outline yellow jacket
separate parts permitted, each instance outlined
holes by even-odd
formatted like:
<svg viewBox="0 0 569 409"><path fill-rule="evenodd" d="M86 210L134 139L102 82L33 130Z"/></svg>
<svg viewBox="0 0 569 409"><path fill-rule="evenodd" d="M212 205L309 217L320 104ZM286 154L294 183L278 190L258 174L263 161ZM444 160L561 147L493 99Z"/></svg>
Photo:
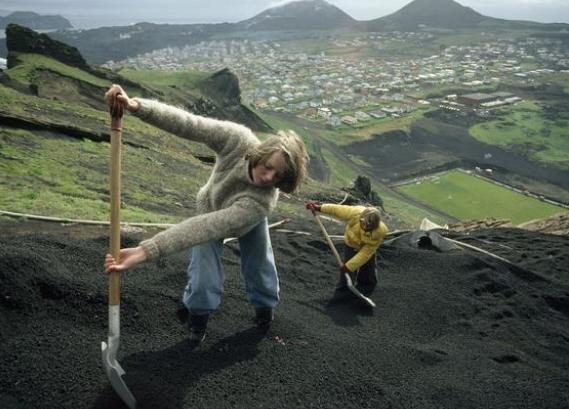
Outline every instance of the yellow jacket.
<svg viewBox="0 0 569 409"><path fill-rule="evenodd" d="M352 258L345 263L347 268L352 272L357 270L369 260L376 252L381 243L388 232L387 226L381 221L377 229L370 232L364 231L360 225L360 214L366 208L363 206L356 206L325 204L321 204L321 212L335 217L342 220L346 221L346 226L344 236L345 244L358 251Z"/></svg>

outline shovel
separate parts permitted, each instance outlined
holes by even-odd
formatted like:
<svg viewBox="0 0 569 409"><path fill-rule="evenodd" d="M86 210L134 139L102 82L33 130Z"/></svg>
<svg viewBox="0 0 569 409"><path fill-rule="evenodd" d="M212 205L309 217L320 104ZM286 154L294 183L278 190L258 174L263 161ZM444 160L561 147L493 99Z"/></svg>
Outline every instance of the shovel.
<svg viewBox="0 0 569 409"><path fill-rule="evenodd" d="M342 267L343 263L341 258L335 246L327 232L322 222L317 214L313 211L312 213L321 229L324 236L328 244L335 256L339 267ZM345 278L348 289L355 295L371 307L375 309L376 304L369 298L365 296L354 286L350 276L348 273L344 273Z"/></svg>
<svg viewBox="0 0 569 409"><path fill-rule="evenodd" d="M113 272L109 274L109 299L108 303L109 309L109 330L108 341L101 344L103 367L114 390L130 409L134 409L136 405L136 400L121 377L126 373L116 359L117 352L119 348L120 328L120 273ZM120 209L121 169L121 140L123 108L115 100L110 109L111 119L111 154L110 187L111 220L110 227L110 254L119 261L120 241Z"/></svg>

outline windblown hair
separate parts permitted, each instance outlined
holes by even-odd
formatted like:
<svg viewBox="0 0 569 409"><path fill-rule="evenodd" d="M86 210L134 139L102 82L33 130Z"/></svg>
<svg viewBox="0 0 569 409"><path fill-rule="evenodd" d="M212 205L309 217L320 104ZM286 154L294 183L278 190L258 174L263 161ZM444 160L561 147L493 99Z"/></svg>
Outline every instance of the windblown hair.
<svg viewBox="0 0 569 409"><path fill-rule="evenodd" d="M374 230L378 228L381 220L381 218L379 210L373 207L366 207L360 215L360 218L364 223L369 231Z"/></svg>
<svg viewBox="0 0 569 409"><path fill-rule="evenodd" d="M275 186L285 193L292 193L298 189L306 177L306 166L308 161L308 157L304 143L296 133L291 130L280 131L250 150L247 155L252 167L266 163L274 152L281 152L287 164L283 177Z"/></svg>

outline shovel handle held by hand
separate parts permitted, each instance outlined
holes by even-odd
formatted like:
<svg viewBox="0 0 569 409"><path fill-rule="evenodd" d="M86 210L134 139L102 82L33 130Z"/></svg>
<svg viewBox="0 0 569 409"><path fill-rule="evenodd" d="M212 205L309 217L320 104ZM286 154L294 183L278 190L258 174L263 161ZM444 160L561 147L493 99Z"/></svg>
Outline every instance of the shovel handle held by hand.
<svg viewBox="0 0 569 409"><path fill-rule="evenodd" d="M336 258L339 267L341 267L343 264L342 260L335 246L327 232L321 220L314 210L313 212L312 210L313 215L321 229L326 241L334 254Z"/></svg>
<svg viewBox="0 0 569 409"><path fill-rule="evenodd" d="M111 122L111 153L110 176L110 205L111 209L110 232L110 254L119 262L120 244L120 213L121 191L121 155L122 133L122 118L124 108L118 102L115 97L110 106ZM120 305L120 273L114 272L109 274L109 305Z"/></svg>

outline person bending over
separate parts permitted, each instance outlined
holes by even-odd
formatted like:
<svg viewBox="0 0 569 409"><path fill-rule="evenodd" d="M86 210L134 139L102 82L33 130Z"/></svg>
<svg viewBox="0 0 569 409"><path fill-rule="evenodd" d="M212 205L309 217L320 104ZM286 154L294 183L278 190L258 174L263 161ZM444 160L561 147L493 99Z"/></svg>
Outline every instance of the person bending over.
<svg viewBox="0 0 569 409"><path fill-rule="evenodd" d="M376 286L378 281L376 262L376 252L388 232L388 228L381 220L379 211L373 207L355 206L328 204L321 204L315 201L306 201L306 208L313 211L318 211L342 220L346 222L344 237L345 246L344 257L344 262L340 268L340 278L335 290L333 300L345 299L351 295L347 287L345 273L349 274L357 289L366 296L372 293Z"/></svg>
<svg viewBox="0 0 569 409"><path fill-rule="evenodd" d="M185 139L204 143L216 153L216 160L208 181L199 191L196 199L197 215L186 220L142 242L136 247L121 249L118 261L107 253L104 264L107 273L124 271L144 262L186 249L191 249L191 257L187 273L187 280L182 299L189 325L191 342L195 347L204 340L209 316L219 307L223 290L224 274L221 259L224 237L238 237L241 257L241 271L244 278L246 293L256 312L256 322L259 329L267 331L274 317L274 310L279 300L279 281L269 234L267 218L276 205L279 190L289 193L297 190L305 176L307 154L303 141L292 131L281 131L261 143L249 128L236 123L199 116L157 101L139 98L130 98L120 86L115 84L104 94L108 105L118 104L142 120Z"/></svg>

